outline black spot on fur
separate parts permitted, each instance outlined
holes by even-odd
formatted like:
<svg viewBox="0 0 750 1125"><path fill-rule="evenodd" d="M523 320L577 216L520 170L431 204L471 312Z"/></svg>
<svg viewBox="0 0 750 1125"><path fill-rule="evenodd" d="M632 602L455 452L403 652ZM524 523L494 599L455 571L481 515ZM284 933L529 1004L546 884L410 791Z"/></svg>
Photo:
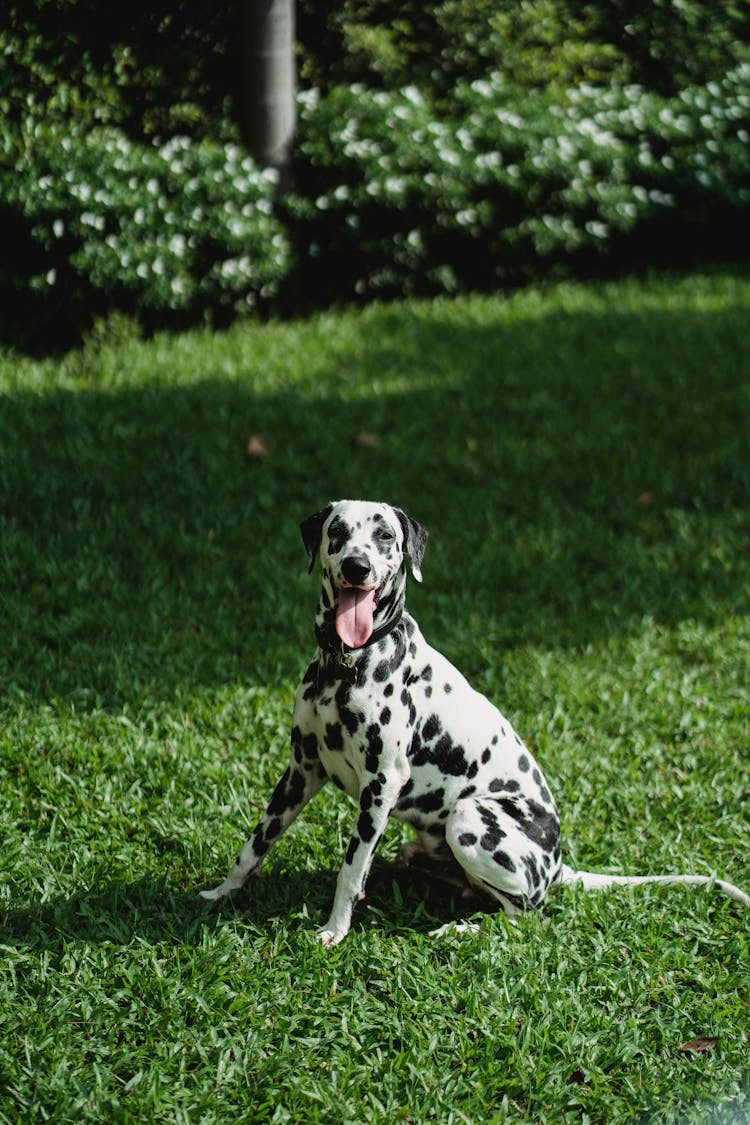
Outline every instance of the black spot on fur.
<svg viewBox="0 0 750 1125"><path fill-rule="evenodd" d="M449 694L453 691L452 686L450 683L445 683L443 686L443 690L445 694Z"/></svg>
<svg viewBox="0 0 750 1125"><path fill-rule="evenodd" d="M489 852L493 852L504 838L506 834L500 827L497 816L494 811L481 803L478 807L479 814L485 828L485 832L480 841L481 846Z"/></svg>
<svg viewBox="0 0 750 1125"><path fill-rule="evenodd" d="M340 722L339 723L327 724L325 738L327 747L332 750L339 750L343 748L343 736Z"/></svg>
<svg viewBox="0 0 750 1125"><path fill-rule="evenodd" d="M292 771L287 767L275 789L268 806L268 812L270 816L278 816L288 809L297 806L301 800L304 789L304 775L298 770Z"/></svg>
<svg viewBox="0 0 750 1125"><path fill-rule="evenodd" d="M336 787L341 791L345 791L345 787L343 783L338 776L332 775L331 779Z"/></svg>
<svg viewBox="0 0 750 1125"><path fill-rule="evenodd" d="M530 840L548 852L559 849L560 828L558 819L555 813L534 801L530 800L528 804L531 820L523 826L524 831Z"/></svg>
<svg viewBox="0 0 750 1125"><path fill-rule="evenodd" d="M481 759L482 764L487 764L491 757L491 752L489 748L488 748L483 751Z"/></svg>
<svg viewBox="0 0 750 1125"><path fill-rule="evenodd" d="M383 750L383 743L379 725L373 723L368 726L366 733L366 743L365 766L369 773L374 774L378 772L378 766Z"/></svg>
<svg viewBox="0 0 750 1125"><path fill-rule="evenodd" d="M501 799L498 803L508 817L514 820L529 840L544 850L550 852L559 847L560 828L558 818L554 812L532 800L525 801L510 797Z"/></svg>
<svg viewBox="0 0 750 1125"><path fill-rule="evenodd" d="M272 842L279 834L281 830L281 821L279 817L275 817L268 825L265 831L264 837L267 842Z"/></svg>
<svg viewBox="0 0 750 1125"><path fill-rule="evenodd" d="M478 839L475 834L467 832L468 833L462 833L458 838L459 844L464 847L469 847L475 845Z"/></svg>
<svg viewBox="0 0 750 1125"><path fill-rule="evenodd" d="M423 746L419 733L415 731L413 735L409 749L407 753L409 758L414 766L424 765L429 757Z"/></svg>
<svg viewBox="0 0 750 1125"><path fill-rule="evenodd" d="M539 886L541 880L539 870L534 856L531 854L521 857L521 861L525 869L530 891L535 891Z"/></svg>
<svg viewBox="0 0 750 1125"><path fill-rule="evenodd" d="M369 842L375 837L375 827L371 815L365 810L361 810L358 818L356 831L361 840L365 842Z"/></svg>
<svg viewBox="0 0 750 1125"><path fill-rule="evenodd" d="M467 798L475 793L476 789L475 785L469 785L464 788L458 795L458 800Z"/></svg>
<svg viewBox="0 0 750 1125"><path fill-rule="evenodd" d="M518 767L521 772L528 772L530 768L530 762L528 756L525 754L521 754L518 760ZM518 740L520 744L520 740L516 739Z"/></svg>
<svg viewBox="0 0 750 1125"><path fill-rule="evenodd" d="M454 745L449 735L444 733L435 745L429 756L443 773L451 776L471 778L476 775L478 768L475 762L470 765L465 755L464 748L459 745Z"/></svg>
<svg viewBox="0 0 750 1125"><path fill-rule="evenodd" d="M441 733L442 727L437 715L431 714L425 721L422 726L422 737L425 742L433 741Z"/></svg>
<svg viewBox="0 0 750 1125"><path fill-rule="evenodd" d="M388 683L384 689L383 692L384 697L389 698L393 694L394 688L393 683Z"/></svg>
<svg viewBox="0 0 750 1125"><path fill-rule="evenodd" d="M303 684L315 683L317 678L317 667L318 669L317 661L313 661L307 668L302 680Z"/></svg>
<svg viewBox="0 0 750 1125"><path fill-rule="evenodd" d="M515 780L509 780L493 779L489 785L489 791L495 793L500 792L515 793L520 790L520 784Z"/></svg>
<svg viewBox="0 0 750 1125"><path fill-rule="evenodd" d="M493 853L493 861L513 874L516 870L515 864L508 854L500 850Z"/></svg>
<svg viewBox="0 0 750 1125"><path fill-rule="evenodd" d="M309 761L316 759L318 756L318 741L317 737L314 733L310 733L302 738L302 748L305 758Z"/></svg>
<svg viewBox="0 0 750 1125"><path fill-rule="evenodd" d="M351 529L344 520L340 516L336 516L329 525L328 530L328 534L329 552L333 554L338 553L345 545L351 534Z"/></svg>
<svg viewBox="0 0 750 1125"><path fill-rule="evenodd" d="M373 679L375 682L382 683L388 679L390 671L390 664L387 659L383 659L376 666L373 673Z"/></svg>
<svg viewBox="0 0 750 1125"><path fill-rule="evenodd" d="M350 735L354 735L359 727L359 717L345 705L339 698L342 693L342 688L346 688L346 697L348 700L349 694L349 690L348 685L342 684L337 691L336 696L336 701L339 717Z"/></svg>
<svg viewBox="0 0 750 1125"><path fill-rule="evenodd" d="M391 718L391 713L390 708L384 707L380 714L379 719L381 726L386 726L390 724Z"/></svg>
<svg viewBox="0 0 750 1125"><path fill-rule="evenodd" d="M439 810L443 805L445 793L443 788L421 794L415 798L413 803L415 808L424 813L433 812Z"/></svg>

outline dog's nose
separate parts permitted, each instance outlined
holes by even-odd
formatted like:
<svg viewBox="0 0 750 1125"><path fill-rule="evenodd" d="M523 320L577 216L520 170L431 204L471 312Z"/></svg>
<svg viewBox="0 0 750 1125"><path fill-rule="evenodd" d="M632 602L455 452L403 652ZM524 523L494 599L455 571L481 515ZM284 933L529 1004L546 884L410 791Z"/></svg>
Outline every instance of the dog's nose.
<svg viewBox="0 0 750 1125"><path fill-rule="evenodd" d="M341 572L344 579L353 585L358 585L365 581L370 573L370 564L367 558L361 555L353 555L345 558L341 564Z"/></svg>

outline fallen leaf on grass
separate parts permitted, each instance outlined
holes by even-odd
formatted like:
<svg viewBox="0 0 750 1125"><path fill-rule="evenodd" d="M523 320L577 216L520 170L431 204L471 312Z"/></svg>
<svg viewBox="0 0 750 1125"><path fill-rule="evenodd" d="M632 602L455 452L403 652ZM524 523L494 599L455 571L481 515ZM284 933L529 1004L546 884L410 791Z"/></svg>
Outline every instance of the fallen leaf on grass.
<svg viewBox="0 0 750 1125"><path fill-rule="evenodd" d="M375 448L380 443L380 437L377 433L361 432L353 437L351 443L355 447L369 449Z"/></svg>
<svg viewBox="0 0 750 1125"><path fill-rule="evenodd" d="M268 447L264 441L259 435L251 434L248 438L245 445L245 457L250 460L255 460L264 458L269 455L269 451Z"/></svg>
<svg viewBox="0 0 750 1125"><path fill-rule="evenodd" d="M644 509L650 507L654 501L654 493L651 491L647 491L639 494L637 501L637 507L640 509Z"/></svg>
<svg viewBox="0 0 750 1125"><path fill-rule="evenodd" d="M717 1037L700 1037L683 1043L677 1050L684 1053L704 1053L709 1051L716 1047L718 1041Z"/></svg>

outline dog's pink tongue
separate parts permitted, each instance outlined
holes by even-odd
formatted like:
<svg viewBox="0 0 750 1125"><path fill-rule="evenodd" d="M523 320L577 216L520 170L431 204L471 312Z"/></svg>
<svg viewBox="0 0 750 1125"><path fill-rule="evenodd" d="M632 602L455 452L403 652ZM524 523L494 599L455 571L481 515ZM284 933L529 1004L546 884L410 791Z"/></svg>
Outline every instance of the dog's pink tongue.
<svg viewBox="0 0 750 1125"><path fill-rule="evenodd" d="M343 588L338 591L336 611L336 631L341 640L350 648L358 648L365 644L373 632L374 620L375 590L364 591L356 588Z"/></svg>

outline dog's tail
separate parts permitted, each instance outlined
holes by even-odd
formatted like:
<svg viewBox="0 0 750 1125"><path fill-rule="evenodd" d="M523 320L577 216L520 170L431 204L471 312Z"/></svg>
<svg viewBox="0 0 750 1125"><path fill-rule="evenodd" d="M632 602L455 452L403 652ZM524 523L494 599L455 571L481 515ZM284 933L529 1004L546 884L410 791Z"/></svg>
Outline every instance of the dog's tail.
<svg viewBox="0 0 750 1125"><path fill-rule="evenodd" d="M605 889L614 886L633 886L645 884L699 886L714 888L746 907L750 907L750 896L732 884L712 876L677 874L653 875L645 876L604 874L575 870L564 864L561 868L559 880L562 884L577 884L588 890Z"/></svg>

